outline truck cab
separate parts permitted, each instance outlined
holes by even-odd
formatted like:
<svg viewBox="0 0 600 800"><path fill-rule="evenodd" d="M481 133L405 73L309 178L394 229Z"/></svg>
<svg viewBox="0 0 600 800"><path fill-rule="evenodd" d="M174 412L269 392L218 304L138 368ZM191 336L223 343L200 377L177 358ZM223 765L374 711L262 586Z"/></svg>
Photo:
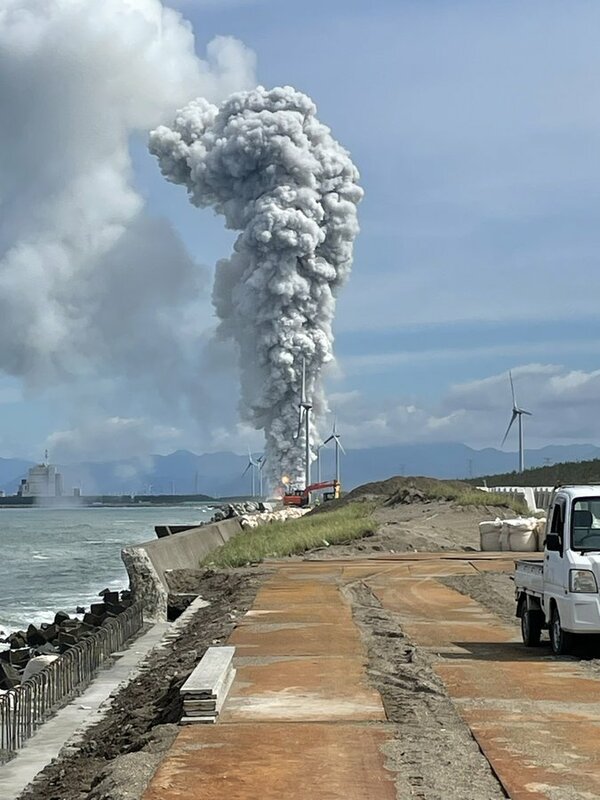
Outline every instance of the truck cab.
<svg viewBox="0 0 600 800"><path fill-rule="evenodd" d="M558 655L570 652L578 634L600 634L600 596L598 590L600 583L600 485L563 486L555 491L548 513L543 561L522 560L516 563L515 584L517 614L520 618L524 644L535 647L539 642L542 629L548 629L553 650Z"/></svg>

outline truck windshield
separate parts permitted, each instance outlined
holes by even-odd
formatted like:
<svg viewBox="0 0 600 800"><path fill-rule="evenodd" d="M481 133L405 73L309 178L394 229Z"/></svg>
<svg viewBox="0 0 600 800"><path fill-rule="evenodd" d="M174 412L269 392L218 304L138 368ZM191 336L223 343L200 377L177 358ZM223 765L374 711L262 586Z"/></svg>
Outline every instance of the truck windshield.
<svg viewBox="0 0 600 800"><path fill-rule="evenodd" d="M572 541L571 550L600 550L600 497L596 498L581 498L574 501L572 509L571 534Z"/></svg>

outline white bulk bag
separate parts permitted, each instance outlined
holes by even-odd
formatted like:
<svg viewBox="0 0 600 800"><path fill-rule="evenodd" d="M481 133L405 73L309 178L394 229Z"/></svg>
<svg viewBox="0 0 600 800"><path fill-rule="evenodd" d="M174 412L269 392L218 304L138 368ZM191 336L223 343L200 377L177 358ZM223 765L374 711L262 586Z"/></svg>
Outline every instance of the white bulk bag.
<svg viewBox="0 0 600 800"><path fill-rule="evenodd" d="M500 550L500 536L502 529L502 521L498 518L493 521L484 521L479 524L480 542L480 547L481 551L496 551Z"/></svg>

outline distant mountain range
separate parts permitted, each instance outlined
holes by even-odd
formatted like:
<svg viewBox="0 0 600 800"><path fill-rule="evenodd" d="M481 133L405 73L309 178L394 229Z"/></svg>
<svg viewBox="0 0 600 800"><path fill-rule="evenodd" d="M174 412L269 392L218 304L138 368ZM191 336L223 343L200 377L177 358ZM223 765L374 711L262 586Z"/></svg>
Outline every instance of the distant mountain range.
<svg viewBox="0 0 600 800"><path fill-rule="evenodd" d="M251 481L249 472L242 478L248 457L226 452L197 455L186 450L179 450L169 455L104 462L85 462L60 466L66 489L71 494L73 487L81 487L82 494L126 494L130 493L179 494L203 493L216 497L250 494ZM404 445L349 450L342 462L342 483L346 490L367 482L384 479L393 475L424 475L441 478L461 478L511 472L517 464L517 454L490 448L476 450L459 443ZM561 445L526 451L526 463L529 468L568 461L581 461L600 458L600 448L593 445ZM21 459L0 459L0 488L13 495L32 463ZM333 450L322 451L321 470L323 481L334 476ZM313 463L313 479L317 481L317 466Z"/></svg>

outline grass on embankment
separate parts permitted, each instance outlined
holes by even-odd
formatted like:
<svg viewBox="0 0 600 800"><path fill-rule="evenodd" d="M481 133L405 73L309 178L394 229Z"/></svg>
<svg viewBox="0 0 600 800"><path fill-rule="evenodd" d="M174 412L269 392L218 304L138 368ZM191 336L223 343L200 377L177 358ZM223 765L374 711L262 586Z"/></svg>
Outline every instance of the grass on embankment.
<svg viewBox="0 0 600 800"><path fill-rule="evenodd" d="M526 503L518 497L510 494L504 494L489 492L485 492L462 485L456 486L446 484L430 488L426 493L430 499L443 499L453 502L456 506L466 507L479 506L509 508L519 515L530 516Z"/></svg>
<svg viewBox="0 0 600 800"><path fill-rule="evenodd" d="M402 501L404 493L414 490L419 491L427 501L447 501L459 507L494 507L509 509L518 514L530 516L526 504L517 496L510 494L501 494L482 491L465 482L453 480L444 480L420 476L407 477L395 476L382 481L372 482L358 487L349 492L342 500L334 502L343 505L361 500L373 500L379 505L393 506Z"/></svg>
<svg viewBox="0 0 600 800"><path fill-rule="evenodd" d="M376 524L371 515L375 503L354 503L324 514L310 515L284 522L278 522L262 525L234 537L217 550L212 553L202 562L202 566L214 566L220 568L233 568L259 562L265 558L282 557L298 554L317 547L343 543L364 537L375 532Z"/></svg>

